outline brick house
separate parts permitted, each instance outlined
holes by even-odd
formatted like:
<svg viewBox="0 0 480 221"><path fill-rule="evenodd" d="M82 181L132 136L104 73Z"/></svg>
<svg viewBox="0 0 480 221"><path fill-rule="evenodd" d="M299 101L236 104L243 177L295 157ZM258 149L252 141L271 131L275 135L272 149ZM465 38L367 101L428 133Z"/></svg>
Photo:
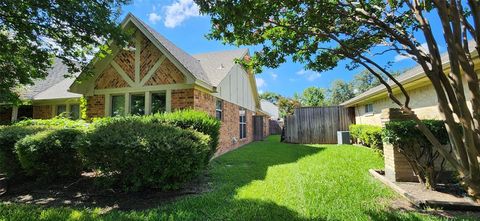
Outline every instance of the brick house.
<svg viewBox="0 0 480 221"><path fill-rule="evenodd" d="M93 59L93 76L85 77L81 73L76 79L63 77L68 71L58 58L49 72L49 76L22 91L21 98L31 101L31 105L3 109L0 113L1 119L9 119L16 120L22 117L41 119L51 118L64 112L68 112L72 118L78 118L80 114L80 99L83 95L87 102L87 118L124 115L141 115L190 108L204 111L222 121L220 139L217 155L253 141L253 120L258 117L263 123L267 117L261 109L255 79L252 73L244 69L235 59L249 59L248 49L242 49L191 55L176 46L130 13L121 24L122 28L134 32L132 39L126 48L112 47L112 54L102 59ZM264 136L268 135L268 123L264 123L258 130L262 131Z"/></svg>

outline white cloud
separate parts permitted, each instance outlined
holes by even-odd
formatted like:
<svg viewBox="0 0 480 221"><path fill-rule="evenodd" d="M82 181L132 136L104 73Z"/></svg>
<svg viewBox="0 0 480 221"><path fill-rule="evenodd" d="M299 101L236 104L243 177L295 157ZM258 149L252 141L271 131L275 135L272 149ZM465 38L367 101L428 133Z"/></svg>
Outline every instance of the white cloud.
<svg viewBox="0 0 480 221"><path fill-rule="evenodd" d="M298 75L303 76L309 81L313 81L321 77L321 74L317 72L311 70L307 70L303 69L295 73Z"/></svg>
<svg viewBox="0 0 480 221"><path fill-rule="evenodd" d="M262 78L256 77L256 80L257 88L262 88L266 86L266 83L264 79Z"/></svg>
<svg viewBox="0 0 480 221"><path fill-rule="evenodd" d="M276 80L278 76L278 75L273 72L270 73L270 74L273 80Z"/></svg>
<svg viewBox="0 0 480 221"><path fill-rule="evenodd" d="M173 28L181 24L182 22L191 17L195 17L200 16L198 4L197 6L193 1L194 0L175 0L171 5L165 6L165 18L164 25L169 28Z"/></svg>
<svg viewBox="0 0 480 221"><path fill-rule="evenodd" d="M148 19L152 24L156 24L157 22L161 20L161 16L154 12L148 14Z"/></svg>

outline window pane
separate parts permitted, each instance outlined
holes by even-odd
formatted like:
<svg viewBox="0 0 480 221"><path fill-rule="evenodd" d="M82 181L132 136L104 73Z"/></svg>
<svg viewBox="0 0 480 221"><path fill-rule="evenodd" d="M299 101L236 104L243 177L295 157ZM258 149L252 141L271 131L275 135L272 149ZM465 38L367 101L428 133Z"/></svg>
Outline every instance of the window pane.
<svg viewBox="0 0 480 221"><path fill-rule="evenodd" d="M131 98L131 102L130 113L133 115L144 115L145 113L145 96L143 95L132 95Z"/></svg>
<svg viewBox="0 0 480 221"><path fill-rule="evenodd" d="M120 95L116 96L112 96L112 109L111 107L112 112L111 115L114 116L119 116L124 115L125 102L125 98L124 95Z"/></svg>
<svg viewBox="0 0 480 221"><path fill-rule="evenodd" d="M66 112L66 105L58 105L56 111L57 116L65 112Z"/></svg>
<svg viewBox="0 0 480 221"><path fill-rule="evenodd" d="M80 109L79 104L74 104L70 106L70 115L71 119L79 119L80 115Z"/></svg>
<svg viewBox="0 0 480 221"><path fill-rule="evenodd" d="M152 105L151 103L152 108L152 112L153 114L158 113L162 113L166 111L166 94L164 93L153 93L152 96Z"/></svg>

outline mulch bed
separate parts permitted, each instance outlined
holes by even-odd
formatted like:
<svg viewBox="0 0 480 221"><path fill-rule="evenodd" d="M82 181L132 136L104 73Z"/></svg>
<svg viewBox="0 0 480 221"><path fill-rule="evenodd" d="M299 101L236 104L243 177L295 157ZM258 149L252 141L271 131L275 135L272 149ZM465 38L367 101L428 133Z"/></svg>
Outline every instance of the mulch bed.
<svg viewBox="0 0 480 221"><path fill-rule="evenodd" d="M75 180L65 181L59 184L45 185L28 182L9 184L7 189L5 179L0 178L0 200L4 203L15 203L41 205L51 207L65 206L83 208L96 208L126 210L138 210L154 208L171 201L185 196L207 192L211 190L211 186L208 175L203 175L183 186L181 189L173 191L162 191L154 189L145 190L140 192L127 193L112 189L102 189L95 185L93 173L83 173L81 178Z"/></svg>

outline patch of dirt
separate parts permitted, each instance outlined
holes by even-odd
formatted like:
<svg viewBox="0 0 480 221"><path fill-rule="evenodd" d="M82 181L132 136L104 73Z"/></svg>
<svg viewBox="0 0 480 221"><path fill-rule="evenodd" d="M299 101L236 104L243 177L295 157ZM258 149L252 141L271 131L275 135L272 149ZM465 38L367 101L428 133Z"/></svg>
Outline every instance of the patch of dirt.
<svg viewBox="0 0 480 221"><path fill-rule="evenodd" d="M204 174L184 185L181 189L173 191L163 191L152 189L131 193L122 192L111 189L100 189L94 183L94 177L93 173L83 173L80 179L60 184L48 185L41 185L34 183L10 184L7 191L3 194L0 194L0 200L4 203L18 203L40 205L51 207L66 206L84 208L101 208L105 212L113 209L124 210L140 210L154 208L184 196L203 193L211 191L212 185L207 174ZM0 185L0 190L5 188Z"/></svg>

